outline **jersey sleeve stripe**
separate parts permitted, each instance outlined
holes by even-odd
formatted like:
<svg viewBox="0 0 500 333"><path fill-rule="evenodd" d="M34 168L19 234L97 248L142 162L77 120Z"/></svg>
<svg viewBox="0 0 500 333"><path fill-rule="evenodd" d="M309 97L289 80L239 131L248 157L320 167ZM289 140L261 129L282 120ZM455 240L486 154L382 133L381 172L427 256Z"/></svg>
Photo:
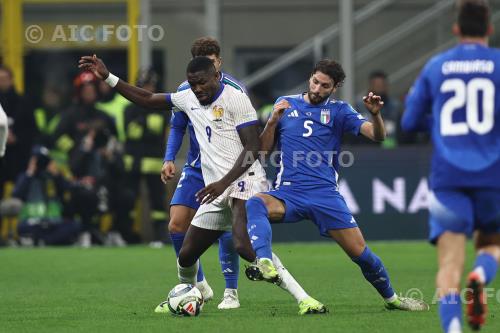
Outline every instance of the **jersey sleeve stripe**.
<svg viewBox="0 0 500 333"><path fill-rule="evenodd" d="M190 88L190 86L187 80L184 81L178 86L177 91L178 92L185 90Z"/></svg>
<svg viewBox="0 0 500 333"><path fill-rule="evenodd" d="M246 127L256 124L260 123L259 122L258 120L254 120L244 123L241 124L236 126L236 129L239 130Z"/></svg>
<svg viewBox="0 0 500 333"><path fill-rule="evenodd" d="M238 90L242 92L244 92L244 89L243 91L242 87L239 86L233 82L228 80L225 80L224 83L229 85Z"/></svg>
<svg viewBox="0 0 500 333"><path fill-rule="evenodd" d="M174 106L173 102L172 101L171 94L166 94L166 101L169 105Z"/></svg>

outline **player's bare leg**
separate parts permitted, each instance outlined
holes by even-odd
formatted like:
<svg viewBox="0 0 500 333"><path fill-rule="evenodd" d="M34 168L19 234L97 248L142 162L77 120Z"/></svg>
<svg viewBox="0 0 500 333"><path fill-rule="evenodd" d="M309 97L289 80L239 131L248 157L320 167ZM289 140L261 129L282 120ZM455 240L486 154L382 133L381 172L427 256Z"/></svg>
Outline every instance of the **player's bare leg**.
<svg viewBox="0 0 500 333"><path fill-rule="evenodd" d="M174 205L170 207L170 219L168 229L170 233L186 233L193 218L196 213L195 209L186 206L178 205Z"/></svg>
<svg viewBox="0 0 500 333"><path fill-rule="evenodd" d="M191 225L190 225L186 234L182 247L180 251L178 260L179 278L181 283L186 283L195 284L198 264L197 265L199 259L204 252L219 238L224 231L204 229Z"/></svg>
<svg viewBox="0 0 500 333"><path fill-rule="evenodd" d="M182 205L172 205L170 208L170 220L168 226L169 233L171 236L174 248L177 254L182 245L184 237L195 214L196 214L196 210L190 207ZM208 301L213 298L213 291L202 272L200 270L198 273L196 286L201 292L205 300Z"/></svg>
<svg viewBox="0 0 500 333"><path fill-rule="evenodd" d="M387 309L395 309L411 311L419 311L428 310L429 306L421 300L403 297L398 297L392 288L388 274L380 258L375 255L366 244L360 229L357 227L354 228L338 229L328 231L330 235L339 245L350 258L354 262L359 266L365 278L379 293L385 300Z"/></svg>
<svg viewBox="0 0 500 333"><path fill-rule="evenodd" d="M272 258L267 258L259 259L248 266L245 272L248 278L255 281L264 279L264 272L268 273L275 271L280 279L274 282L283 289L292 294L299 304L299 315L309 314L324 313L328 312L327 308L320 302L309 296L284 266L279 258L276 254L271 252ZM268 195L258 193L256 197L261 198L268 209L269 214L273 219L278 220L283 218L285 211L284 205L280 200ZM253 228L249 225L245 225L245 233L247 228ZM269 279L268 282L273 282L273 279Z"/></svg>
<svg viewBox="0 0 500 333"><path fill-rule="evenodd" d="M447 327L443 327L444 330L450 332L461 332L462 330L460 287L461 276L464 268L465 255L466 235L459 233L446 232L441 235L437 241L438 263L439 267L436 277L436 284L439 300L439 311L441 316L445 323L449 323ZM454 314L459 314L451 318L448 317Z"/></svg>
<svg viewBox="0 0 500 333"><path fill-rule="evenodd" d="M218 239L223 232L219 231L204 229L191 225L190 224L180 251L177 263L178 271L178 276L181 283L186 283L196 285L197 276L199 264L199 259L204 252ZM155 309L155 313L169 313L167 301L162 301Z"/></svg>
<svg viewBox="0 0 500 333"><path fill-rule="evenodd" d="M233 223L232 225L233 241L235 249L241 257L247 261L252 262L256 260L256 255L251 245L249 236L247 230L247 219L245 205L246 201L244 200L233 198L232 211L232 217Z"/></svg>
<svg viewBox="0 0 500 333"><path fill-rule="evenodd" d="M476 262L474 269L469 274L467 280L467 287L465 297L467 304L466 314L469 326L474 330L479 330L485 322L487 311L487 303L486 296L483 289L494 277L500 258L500 233L489 234L479 231L475 234Z"/></svg>

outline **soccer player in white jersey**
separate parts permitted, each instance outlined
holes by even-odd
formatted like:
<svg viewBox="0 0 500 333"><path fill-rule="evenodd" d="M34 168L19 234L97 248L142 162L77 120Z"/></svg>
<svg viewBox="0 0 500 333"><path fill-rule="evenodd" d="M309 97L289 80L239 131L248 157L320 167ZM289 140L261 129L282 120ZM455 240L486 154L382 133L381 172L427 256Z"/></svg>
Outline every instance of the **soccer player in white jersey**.
<svg viewBox="0 0 500 333"><path fill-rule="evenodd" d="M242 258L259 266L248 236L245 204L247 199L259 192L267 190L267 183L264 170L257 159L261 143L259 137L257 115L247 95L231 86L221 84L219 75L210 59L206 57L197 57L191 60L187 68L187 78L191 89L171 94L154 93L132 86L110 73L102 61L94 55L81 57L79 67L93 72L98 77L104 80L130 101L147 108L160 108L169 110L174 106L187 114L194 127L197 138L200 144L202 172L205 184L210 184L198 192L197 196L202 205L198 210L186 234L178 259L178 272L181 283L195 284L199 258L225 231L232 230L234 247ZM308 295L293 278L280 262L278 256L273 256L275 266L280 273L266 276L266 268L262 267L264 279L277 284L295 297L299 304L299 314L316 313L326 313L326 307Z"/></svg>

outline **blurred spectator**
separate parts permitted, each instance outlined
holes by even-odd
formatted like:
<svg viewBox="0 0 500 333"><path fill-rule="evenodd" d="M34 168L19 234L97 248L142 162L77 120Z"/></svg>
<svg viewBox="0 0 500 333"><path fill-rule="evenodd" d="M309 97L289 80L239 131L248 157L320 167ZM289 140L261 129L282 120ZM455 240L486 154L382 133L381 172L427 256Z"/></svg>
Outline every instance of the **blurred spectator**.
<svg viewBox="0 0 500 333"><path fill-rule="evenodd" d="M98 99L97 80L91 72L83 72L75 79L76 99L74 105L61 116L61 120L55 132L55 139L56 145L69 153L69 166L77 184L72 189L72 210L81 217L82 225L82 233L79 240L80 246L89 247L92 243L92 237L100 243L105 243L104 237L100 231L99 224L100 218L106 214L115 214L113 229L108 236L114 239L114 245L124 245L123 239L117 231L129 229L130 221L127 217L128 213L119 208L127 206L124 202L125 192L120 189L124 178L123 161L116 144L116 129L114 121L111 117L96 108L95 104Z"/></svg>
<svg viewBox="0 0 500 333"><path fill-rule="evenodd" d="M118 139L121 143L125 141L125 131L124 116L125 108L132 103L131 102L111 88L105 81L99 80L98 84L100 97L99 101L96 105L97 109L101 110L110 116L115 120L118 135Z"/></svg>
<svg viewBox="0 0 500 333"><path fill-rule="evenodd" d="M134 193L134 197L138 199L140 182L142 178L147 183L150 206L150 219L153 225L154 246L166 241L166 225L167 219L166 192L164 184L160 181L159 174L163 164L163 148L166 141L170 113L163 110L146 109L131 103L125 110L125 132L126 136L124 161L127 175L128 188ZM152 92L157 91L159 80L158 74L150 69L139 72L137 86Z"/></svg>
<svg viewBox="0 0 500 333"><path fill-rule="evenodd" d="M50 85L45 85L42 94L42 104L34 110L34 114L37 130L38 130L37 143L44 145L51 143L51 137L54 133L60 121L61 116L62 98L61 92L54 86L49 84Z"/></svg>
<svg viewBox="0 0 500 333"><path fill-rule="evenodd" d="M2 171L0 174L0 197L9 197L13 183L19 174L25 170L30 154L31 148L36 131L35 123L31 109L27 108L21 97L16 91L14 86L13 75L10 69L0 65L0 102L7 116L9 129L7 139L7 146Z"/></svg>
<svg viewBox="0 0 500 333"><path fill-rule="evenodd" d="M51 147L50 152L51 158L57 163L58 167L66 177L70 177L70 172L68 164L68 157L67 152L53 145L54 134L58 126L61 119L62 97L61 91L51 84L44 85L44 89L42 93L42 102L40 106L34 109L34 115L38 134L35 142L44 146Z"/></svg>
<svg viewBox="0 0 500 333"><path fill-rule="evenodd" d="M386 73L382 71L373 71L369 76L367 93L372 92L377 95L381 96L382 101L384 102L384 106L382 110L382 115L384 122L387 135L386 139L382 143L383 148L393 148L397 146L398 133L401 132L399 126L399 121L401 114L401 104L397 99L393 98L389 95L389 87ZM366 119L370 120L370 112L366 109L362 100L362 96L360 96L356 105L357 111L361 113Z"/></svg>
<svg viewBox="0 0 500 333"><path fill-rule="evenodd" d="M42 146L35 146L26 171L18 179L13 194L13 196L23 201L19 217L18 233L22 244L30 244L26 240L31 240L36 245L65 245L72 244L75 240L79 231L79 225L74 221L64 217L63 213L64 209L64 196L66 191L70 189L70 184L59 172L56 165L50 158L48 149Z"/></svg>

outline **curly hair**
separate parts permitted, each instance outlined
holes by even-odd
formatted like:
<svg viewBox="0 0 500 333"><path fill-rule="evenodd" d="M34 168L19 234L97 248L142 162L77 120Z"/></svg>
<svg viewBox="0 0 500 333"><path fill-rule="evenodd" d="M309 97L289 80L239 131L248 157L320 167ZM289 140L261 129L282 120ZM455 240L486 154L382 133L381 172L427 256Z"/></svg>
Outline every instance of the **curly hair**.
<svg viewBox="0 0 500 333"><path fill-rule="evenodd" d="M340 64L333 60L329 59L324 59L316 63L311 74L312 75L319 71L327 75L332 79L334 83L334 87L336 88L340 87L343 83L346 76L344 71Z"/></svg>
<svg viewBox="0 0 500 333"><path fill-rule="evenodd" d="M220 57L220 46L217 40L211 37L200 37L193 42L191 49L191 53L192 57L205 56L215 55L216 57Z"/></svg>

